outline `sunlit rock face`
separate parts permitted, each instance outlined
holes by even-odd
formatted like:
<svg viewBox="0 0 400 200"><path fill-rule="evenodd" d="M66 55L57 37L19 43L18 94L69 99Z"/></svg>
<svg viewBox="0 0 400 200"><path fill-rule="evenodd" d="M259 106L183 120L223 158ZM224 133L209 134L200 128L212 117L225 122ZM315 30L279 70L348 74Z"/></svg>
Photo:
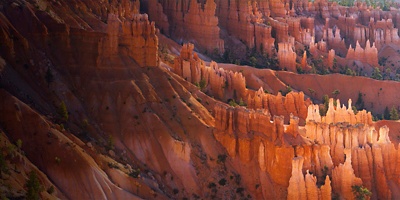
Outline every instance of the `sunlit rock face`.
<svg viewBox="0 0 400 200"><path fill-rule="evenodd" d="M399 126L397 121L374 122L371 112L376 115L387 106L396 108L398 84L392 81L382 81L336 74L332 75L296 74L315 70L316 60L330 72L354 63L368 72L373 66L384 70L378 59L398 51L400 15L398 10L382 11L358 2L350 8L322 0L312 2L304 1L254 0L250 1L226 0L153 0L133 1L123 0L101 1L86 0L66 1L4 1L0 2L0 163L2 168L0 179L0 198L20 199L27 198L29 173L33 170L44 190L37 194L44 199L251 199L357 199L352 187L361 185L371 192L370 199L396 199L400 197L398 190L400 183L398 136ZM261 69L212 61L208 55L218 60L230 55L233 46L242 56L263 58L256 67L276 68L280 70ZM366 99L364 107L370 109L355 112L350 99L346 107L337 99L318 105L324 93L345 100L358 94ZM335 94L339 87L343 94Z"/></svg>

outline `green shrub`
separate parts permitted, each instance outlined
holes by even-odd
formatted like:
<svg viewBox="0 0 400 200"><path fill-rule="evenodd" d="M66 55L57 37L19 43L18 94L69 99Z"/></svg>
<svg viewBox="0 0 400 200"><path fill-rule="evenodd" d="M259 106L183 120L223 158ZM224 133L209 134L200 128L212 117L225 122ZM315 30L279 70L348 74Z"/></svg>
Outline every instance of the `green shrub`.
<svg viewBox="0 0 400 200"><path fill-rule="evenodd" d="M31 171L29 174L29 177L25 185L25 186L27 189L26 198L30 200L39 200L40 198L40 192L43 191L43 188L35 171Z"/></svg>
<svg viewBox="0 0 400 200"><path fill-rule="evenodd" d="M360 185L353 185L352 187L352 191L357 200L363 200L368 199L366 198L372 195L372 194L368 189Z"/></svg>
<svg viewBox="0 0 400 200"><path fill-rule="evenodd" d="M66 105L64 101L62 101L59 106L58 110L58 114L59 114L63 122L64 120L64 122L68 121L69 116L68 111Z"/></svg>

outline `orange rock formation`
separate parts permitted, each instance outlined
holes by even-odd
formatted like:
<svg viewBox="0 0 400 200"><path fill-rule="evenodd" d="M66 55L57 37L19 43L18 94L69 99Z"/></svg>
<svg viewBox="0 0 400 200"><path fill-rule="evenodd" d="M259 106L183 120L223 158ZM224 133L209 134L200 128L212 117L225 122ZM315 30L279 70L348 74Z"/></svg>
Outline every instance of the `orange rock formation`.
<svg viewBox="0 0 400 200"><path fill-rule="evenodd" d="M320 115L320 105L313 105L308 97L318 98L334 89L341 89L340 98L354 97L360 90L365 101L365 106L377 113L389 104L396 105L398 83L374 80L363 77L349 77L337 74L328 76L296 74L296 58L303 70L307 68L307 55L305 50L301 60L293 49L302 50L309 46L312 57L326 56L325 65L332 70L336 59L358 60L372 66L378 66L378 48L398 43L398 28L400 17L396 10L385 12L366 7L362 2L349 8L322 0L313 2L303 1L256 0L250 1L224 0L186 1L152 0L146 1L151 19L159 23L159 34L146 14L139 14L139 1L115 0L100 3L93 0L77 1L7 1L0 2L0 153L11 174L8 179L1 178L8 173L0 172L0 197L4 197L5 183L13 185L12 198L24 198L17 190L26 191L23 185L28 171L35 171L45 188L54 187L55 192L43 191L40 198L103 199L163 199L204 198L235 199L243 197L258 199L355 199L351 186L362 185L372 192L371 199L398 199L400 151L396 137L389 139L389 127L396 127L395 122L373 123L371 113L364 110L354 114L350 100L347 107L330 99L325 117ZM293 72L265 70L227 64L207 63L194 52L195 45L184 44L178 56L168 64L159 61L158 49L160 31L180 42L188 40L196 44L198 49L222 53L225 45L219 34L229 37L226 41L234 43L240 40L250 48L272 55L277 41L279 66ZM166 57L179 51L180 47L160 34L160 40L169 44ZM278 90L291 85L296 92L290 92L283 96ZM230 106L223 102L233 101L240 102L243 106ZM62 101L67 106L66 111L59 108ZM355 47L347 52L346 45ZM20 144L17 150L13 143Z"/></svg>
<svg viewBox="0 0 400 200"><path fill-rule="evenodd" d="M206 66L205 62L198 57L196 53L193 53L194 45L189 43L190 44L184 44L182 48L181 55L180 57L175 58L174 65L174 72L181 76L188 81L193 83L200 84L204 84L202 90L206 93L219 99L225 101L229 99L233 99L238 101L247 97L247 91L245 81L245 79L242 74L237 72L227 71L218 67L217 63L213 62L210 63L210 66Z"/></svg>
<svg viewBox="0 0 400 200"><path fill-rule="evenodd" d="M216 130L214 134L217 139L226 149L230 156L234 157L238 156L244 162L250 162L254 157L258 159L260 169L268 173L271 178L276 177L273 170L268 167L271 160L265 158L266 152L275 151L279 148L284 148L285 145L294 141L288 140L289 136L300 139L301 143L292 151L287 150L281 155L284 160L292 160L291 168L284 168L281 172L280 181L274 180L288 188L287 199L330 199L333 192L342 198L353 199L352 185L363 185L373 192L375 198L390 198L392 193L388 183L389 179L395 182L396 178L390 178L393 174L397 173L394 167L396 162L389 162L389 159L396 159L397 151L389 140L387 127L380 128L379 136L372 125L371 114L364 111L354 114L352 110L339 106L335 108L331 98L327 115L321 118L317 105L309 105L307 123L303 134L295 120L291 120L290 127L284 128L282 117L275 116L271 122L270 113L265 110L247 110L243 107L235 108L219 105L215 107ZM258 155L253 156L243 149L242 145L249 147L259 143ZM262 135L260 144L256 133ZM316 186L322 183L322 187ZM351 100L348 105L351 106ZM296 132L301 134L292 134Z"/></svg>
<svg viewBox="0 0 400 200"><path fill-rule="evenodd" d="M289 71L295 72L297 71L296 66L296 54L293 50L293 46L289 43L279 43L278 52L278 56L279 66L281 69L285 69Z"/></svg>
<svg viewBox="0 0 400 200"><path fill-rule="evenodd" d="M248 90L246 87L246 82L242 73L234 72L227 70L218 67L217 63L211 61L210 66L206 66L205 62L199 58L196 53L193 53L194 45L192 44L184 44L180 56L174 59L174 72L181 76L186 80L195 84L198 84L204 92L221 100L226 102L228 100L233 99L238 102L243 100L250 108L259 109L264 109L274 115L283 115L288 120L291 113L296 116L298 116L304 121L307 111L306 107L309 105L309 102L304 100L304 95L302 92L298 93L291 92L284 97L279 93L277 96L265 93L262 87L258 91ZM203 83L203 87L199 85Z"/></svg>
<svg viewBox="0 0 400 200"><path fill-rule="evenodd" d="M161 29L169 35L177 41L181 42L184 41L189 41L197 45L197 48L204 52L205 51L211 53L217 50L221 55L224 51L224 41L219 38L220 31L218 24L219 19L215 16L216 4L213 0L208 0L202 3L197 3L197 0L185 1L180 0L176 2L170 1L165 1L149 0L149 14L151 19L155 18L156 22L162 22L157 26ZM154 11L156 9L161 12Z"/></svg>
<svg viewBox="0 0 400 200"><path fill-rule="evenodd" d="M372 46L370 46L370 44L369 40L367 40L365 49L362 49L362 48L358 42L357 43L355 48L354 49L350 47L346 56L346 59L357 60L364 62L376 67L379 66L378 61L378 51L373 42Z"/></svg>

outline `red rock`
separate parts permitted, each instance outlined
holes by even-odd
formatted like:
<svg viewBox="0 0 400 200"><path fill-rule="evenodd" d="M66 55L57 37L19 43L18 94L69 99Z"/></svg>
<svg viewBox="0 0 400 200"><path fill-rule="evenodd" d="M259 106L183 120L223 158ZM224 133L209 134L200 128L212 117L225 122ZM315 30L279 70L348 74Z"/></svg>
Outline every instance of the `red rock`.
<svg viewBox="0 0 400 200"><path fill-rule="evenodd" d="M283 2L279 0L271 0L270 3L271 16L274 17L285 17L287 13L287 9L286 11L285 6Z"/></svg>
<svg viewBox="0 0 400 200"><path fill-rule="evenodd" d="M152 9L148 9L149 18L150 20L155 22L156 26L160 29L161 33L163 33L167 35L169 35L169 23L167 15L166 16L163 10L162 4L160 3L156 0L149 0L148 3L148 7Z"/></svg>
<svg viewBox="0 0 400 200"><path fill-rule="evenodd" d="M296 63L296 54L293 50L293 48L291 44L289 43L279 43L278 52L278 57L279 65L281 69L285 69L292 72L297 72Z"/></svg>
<svg viewBox="0 0 400 200"><path fill-rule="evenodd" d="M351 186L356 185L362 185L362 180L354 175L354 171L352 167L351 160L351 151L348 149L345 150L346 159L344 163L345 164L341 164L332 170L332 187L333 191L338 193L342 198L349 199L354 199Z"/></svg>
<svg viewBox="0 0 400 200"><path fill-rule="evenodd" d="M280 43L289 42L288 28L289 28L288 24L281 22L272 18L269 18L268 20L275 31L275 36L274 36L277 43Z"/></svg>
<svg viewBox="0 0 400 200"><path fill-rule="evenodd" d="M292 175L289 181L288 194L287 200L288 199L298 199L305 200L307 199L307 195L306 186L304 178L302 171L302 168L304 160L302 157L294 157L292 161Z"/></svg>
<svg viewBox="0 0 400 200"><path fill-rule="evenodd" d="M332 49L330 51L329 49L327 61L327 65L330 70L333 70L333 67L335 63L335 51L336 50Z"/></svg>
<svg viewBox="0 0 400 200"><path fill-rule="evenodd" d="M372 66L379 66L378 61L378 51L374 44L373 43L371 48L369 40L367 40L365 49L362 49L362 48L357 41L357 43L355 48L353 50L350 45L350 47L346 56L346 59L358 60L369 64Z"/></svg>
<svg viewBox="0 0 400 200"><path fill-rule="evenodd" d="M292 175L289 181L288 194L287 199L331 199L331 188L329 176L326 176L325 183L320 189L317 186L317 181L316 177L309 173L308 169L304 178L302 171L304 158L302 157L295 157L292 161Z"/></svg>
<svg viewBox="0 0 400 200"><path fill-rule="evenodd" d="M220 31L218 24L219 19L215 16L216 8L216 3L212 0L208 0L203 3L199 3L193 0L189 2L180 0L178 2L174 2L165 0L157 2L152 0L148 5L153 7L148 7L150 18L155 19L159 27L177 41L190 41L195 44L196 44L197 48L203 52L206 51L210 53L216 52L223 55L224 49L224 41L219 37ZM164 11L159 14L153 10Z"/></svg>

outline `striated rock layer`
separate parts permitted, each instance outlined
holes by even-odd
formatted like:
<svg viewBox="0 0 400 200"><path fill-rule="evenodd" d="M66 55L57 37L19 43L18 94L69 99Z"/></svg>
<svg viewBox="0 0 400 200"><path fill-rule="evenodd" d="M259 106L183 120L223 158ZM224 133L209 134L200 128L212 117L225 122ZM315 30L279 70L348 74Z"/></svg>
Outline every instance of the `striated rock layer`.
<svg viewBox="0 0 400 200"><path fill-rule="evenodd" d="M223 69L218 67L217 63L212 61L208 67L204 61L199 58L196 53L193 53L194 45L192 44L184 44L182 48L180 56L175 58L174 65L174 72L181 76L186 80L199 86L202 91L211 96L213 96L225 102L232 100L238 102L242 101L248 105L248 107L255 109L264 109L274 115L281 115L285 117L287 123L291 113L292 114L299 117L304 121L307 114L307 107L311 102L304 100L304 95L302 92L298 93L294 92L289 93L285 97L280 94L276 95L266 94L262 87L257 91L250 90L246 88L246 81L242 73Z"/></svg>
<svg viewBox="0 0 400 200"><path fill-rule="evenodd" d="M203 52L222 54L224 53L224 41L220 37L220 28L218 27L219 19L215 16L216 8L216 3L212 0L203 1L201 4L196 0L184 1L186 0L170 1L165 0L161 1L155 0L149 0L148 9L150 19L154 19L157 25L163 33L169 35L178 42L187 41L194 43L199 50Z"/></svg>
<svg viewBox="0 0 400 200"><path fill-rule="evenodd" d="M396 171L398 151L390 141L387 127L381 127L378 133L372 124L371 114L364 111L354 114L352 110L339 106L335 107L331 98L329 105L329 109L326 116L320 117L318 106L309 105L306 127L298 127L295 116L291 118L289 127L283 124L283 118L276 116L272 117L266 110L247 110L243 108L229 108L218 104L215 108L216 129L214 134L217 139L226 149L229 155L233 157L239 157L241 161L245 163L258 162L261 171L265 171L268 177L274 181L274 190L280 187L288 188L288 194L276 192L271 196L264 196L264 198L315 199L330 199L334 193L340 198L355 199L351 186L363 186L373 193L373 198L385 199L393 197L393 191L397 187L390 186L390 182L397 184ZM268 152L276 152L280 148L279 160L272 161L276 157L271 158L267 156ZM278 177L272 163L279 162L284 167L279 170ZM245 151L243 146L245 142L250 149ZM248 151L257 152L255 155L250 155ZM258 151L256 151L254 146L258 146ZM294 144L295 148L289 148ZM348 105L351 107L351 100Z"/></svg>

